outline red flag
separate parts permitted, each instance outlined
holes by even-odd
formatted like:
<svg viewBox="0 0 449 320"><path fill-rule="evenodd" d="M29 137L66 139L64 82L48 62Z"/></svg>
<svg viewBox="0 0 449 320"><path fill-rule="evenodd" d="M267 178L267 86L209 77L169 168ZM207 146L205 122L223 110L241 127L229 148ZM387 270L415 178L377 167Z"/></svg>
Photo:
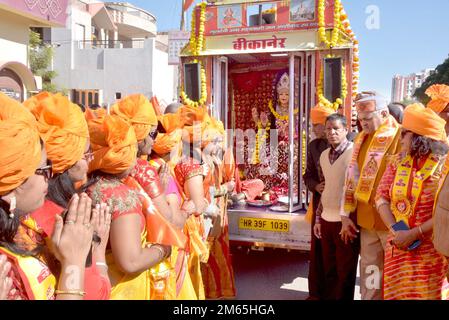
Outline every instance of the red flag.
<svg viewBox="0 0 449 320"><path fill-rule="evenodd" d="M184 0L184 4L183 9L184 12L187 11L194 2L194 0Z"/></svg>

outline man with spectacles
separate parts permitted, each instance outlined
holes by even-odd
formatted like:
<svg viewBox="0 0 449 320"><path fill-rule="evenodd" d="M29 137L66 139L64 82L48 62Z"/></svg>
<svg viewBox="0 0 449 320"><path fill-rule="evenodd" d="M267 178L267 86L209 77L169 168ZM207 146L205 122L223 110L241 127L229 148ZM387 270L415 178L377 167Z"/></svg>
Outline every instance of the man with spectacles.
<svg viewBox="0 0 449 320"><path fill-rule="evenodd" d="M345 243L352 241L360 235L361 247L360 284L362 300L382 300L381 283L382 279L384 250L388 233L387 228L382 221L375 208L375 195L380 180L386 168L386 160L388 156L397 153L400 147L400 126L394 118L390 115L386 99L376 92L363 92L356 97L356 105L357 115L363 131L355 138L351 162L348 168L345 185L344 209L341 213L342 224L341 237ZM359 229L349 217L352 212L356 213Z"/></svg>

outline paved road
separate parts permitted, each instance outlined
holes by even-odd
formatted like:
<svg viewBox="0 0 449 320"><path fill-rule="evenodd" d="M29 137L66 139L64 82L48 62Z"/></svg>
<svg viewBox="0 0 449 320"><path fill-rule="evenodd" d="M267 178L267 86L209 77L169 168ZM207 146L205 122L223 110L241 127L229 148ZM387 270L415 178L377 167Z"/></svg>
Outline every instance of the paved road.
<svg viewBox="0 0 449 320"><path fill-rule="evenodd" d="M292 251L288 252L282 249L266 249L263 251L251 251L247 252L247 249L239 249L235 247L232 248L238 300L305 300L308 296L308 286L307 282L308 268L308 253L304 252ZM360 299L359 294L359 288L357 285L356 290L355 299Z"/></svg>

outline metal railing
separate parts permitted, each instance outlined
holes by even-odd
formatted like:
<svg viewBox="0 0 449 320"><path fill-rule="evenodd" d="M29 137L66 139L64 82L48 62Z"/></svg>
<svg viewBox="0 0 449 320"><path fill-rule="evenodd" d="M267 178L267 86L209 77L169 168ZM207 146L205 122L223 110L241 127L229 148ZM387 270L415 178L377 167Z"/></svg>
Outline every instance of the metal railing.
<svg viewBox="0 0 449 320"><path fill-rule="evenodd" d="M156 19L154 16L147 12L141 9L131 5L125 3L107 2L105 4L108 9L118 11L122 13L126 13L135 16L149 21L153 23L156 23Z"/></svg>
<svg viewBox="0 0 449 320"><path fill-rule="evenodd" d="M140 49L144 48L144 40L116 40L118 41L110 40L82 40L77 42L77 49Z"/></svg>

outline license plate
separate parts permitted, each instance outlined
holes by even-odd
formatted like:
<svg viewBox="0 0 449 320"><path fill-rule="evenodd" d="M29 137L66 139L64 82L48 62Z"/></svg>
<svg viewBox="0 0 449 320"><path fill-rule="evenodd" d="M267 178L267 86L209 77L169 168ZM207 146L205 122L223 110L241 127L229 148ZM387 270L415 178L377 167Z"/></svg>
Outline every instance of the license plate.
<svg viewBox="0 0 449 320"><path fill-rule="evenodd" d="M273 219L255 218L241 217L239 220L239 229L254 230L270 231L277 232L289 232L290 224L288 220L279 220Z"/></svg>

